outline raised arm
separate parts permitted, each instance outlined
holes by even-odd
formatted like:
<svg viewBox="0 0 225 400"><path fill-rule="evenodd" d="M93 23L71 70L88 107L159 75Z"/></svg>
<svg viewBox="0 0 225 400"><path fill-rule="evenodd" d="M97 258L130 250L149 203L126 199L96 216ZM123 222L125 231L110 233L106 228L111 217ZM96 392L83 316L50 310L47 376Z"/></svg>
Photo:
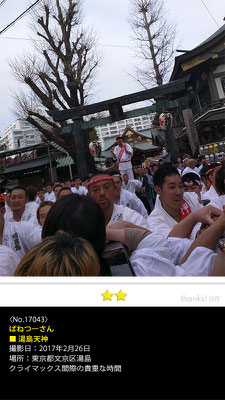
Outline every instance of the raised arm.
<svg viewBox="0 0 225 400"><path fill-rule="evenodd" d="M211 226L201 233L197 238L192 244L185 255L181 261L181 264L185 262L193 250L198 247L205 247L209 249L214 250L219 240L222 236L224 232L225 228L225 213L224 211L220 216ZM225 211L225 207L224 210Z"/></svg>
<svg viewBox="0 0 225 400"><path fill-rule="evenodd" d="M190 214L182 221L175 225L175 226L170 232L168 236L168 237L172 237L187 238L191 233L195 225L199 222L204 223L202 224L212 225L214 222L216 218L223 214L218 208L211 206L207 206L194 211Z"/></svg>

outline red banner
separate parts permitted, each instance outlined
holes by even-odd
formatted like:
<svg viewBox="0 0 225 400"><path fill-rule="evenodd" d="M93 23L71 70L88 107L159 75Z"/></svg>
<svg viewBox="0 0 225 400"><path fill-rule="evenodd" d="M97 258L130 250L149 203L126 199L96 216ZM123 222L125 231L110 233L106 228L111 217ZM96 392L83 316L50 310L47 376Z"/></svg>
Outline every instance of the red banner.
<svg viewBox="0 0 225 400"><path fill-rule="evenodd" d="M36 151L32 151L31 153L27 154L25 153L20 155L16 155L14 158L8 157L10 158L0 159L0 168L3 168L24 162L36 159L37 157Z"/></svg>

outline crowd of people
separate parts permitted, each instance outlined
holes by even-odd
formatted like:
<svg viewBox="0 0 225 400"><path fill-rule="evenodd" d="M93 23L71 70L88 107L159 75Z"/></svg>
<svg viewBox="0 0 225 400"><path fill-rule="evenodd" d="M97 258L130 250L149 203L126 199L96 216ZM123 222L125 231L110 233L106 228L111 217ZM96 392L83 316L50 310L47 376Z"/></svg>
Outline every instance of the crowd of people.
<svg viewBox="0 0 225 400"><path fill-rule="evenodd" d="M125 169L123 164L117 172L107 173L102 172L91 176L83 182L78 176L63 182L58 181L53 184L48 182L42 188L17 186L8 191L4 191L0 196L0 276L110 276L114 274L112 265L118 264L117 275L127 275L124 261L119 261L113 255L123 254L134 276L225 276L225 160L215 163L210 162L202 157L197 160L188 156L173 163L162 160L144 165ZM117 157L127 157L130 164L130 148L126 148L123 155L118 142ZM106 251L112 243L118 244L114 254Z"/></svg>

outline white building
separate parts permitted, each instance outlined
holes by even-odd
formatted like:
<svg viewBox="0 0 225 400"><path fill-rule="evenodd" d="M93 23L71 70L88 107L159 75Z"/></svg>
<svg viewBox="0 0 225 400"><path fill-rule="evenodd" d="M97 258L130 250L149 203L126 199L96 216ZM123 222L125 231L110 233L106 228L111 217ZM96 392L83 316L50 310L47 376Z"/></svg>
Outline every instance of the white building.
<svg viewBox="0 0 225 400"><path fill-rule="evenodd" d="M102 126L96 127L96 130L103 149L104 151L104 140L107 138L114 137L122 135L122 134L126 128L128 126L139 132L144 131L142 130L150 129L152 126L152 122L154 118L155 113L150 114L138 116L136 117L126 119L112 123Z"/></svg>
<svg viewBox="0 0 225 400"><path fill-rule="evenodd" d="M27 121L18 119L11 125L6 129L5 130L3 135L0 139L0 146L6 145L5 146L7 150L15 149L19 147L31 146L42 142L42 140L40 132L28 122Z"/></svg>

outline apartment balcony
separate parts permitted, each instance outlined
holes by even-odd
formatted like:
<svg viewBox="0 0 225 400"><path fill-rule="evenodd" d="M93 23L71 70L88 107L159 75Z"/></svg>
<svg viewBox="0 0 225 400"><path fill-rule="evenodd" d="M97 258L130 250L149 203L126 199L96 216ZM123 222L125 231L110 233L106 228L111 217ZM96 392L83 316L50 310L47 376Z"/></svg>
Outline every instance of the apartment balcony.
<svg viewBox="0 0 225 400"><path fill-rule="evenodd" d="M211 102L206 104L202 110L196 114L195 113L194 120L195 124L199 124L201 122L207 123L210 122L221 121L225 122L225 98L220 100Z"/></svg>

